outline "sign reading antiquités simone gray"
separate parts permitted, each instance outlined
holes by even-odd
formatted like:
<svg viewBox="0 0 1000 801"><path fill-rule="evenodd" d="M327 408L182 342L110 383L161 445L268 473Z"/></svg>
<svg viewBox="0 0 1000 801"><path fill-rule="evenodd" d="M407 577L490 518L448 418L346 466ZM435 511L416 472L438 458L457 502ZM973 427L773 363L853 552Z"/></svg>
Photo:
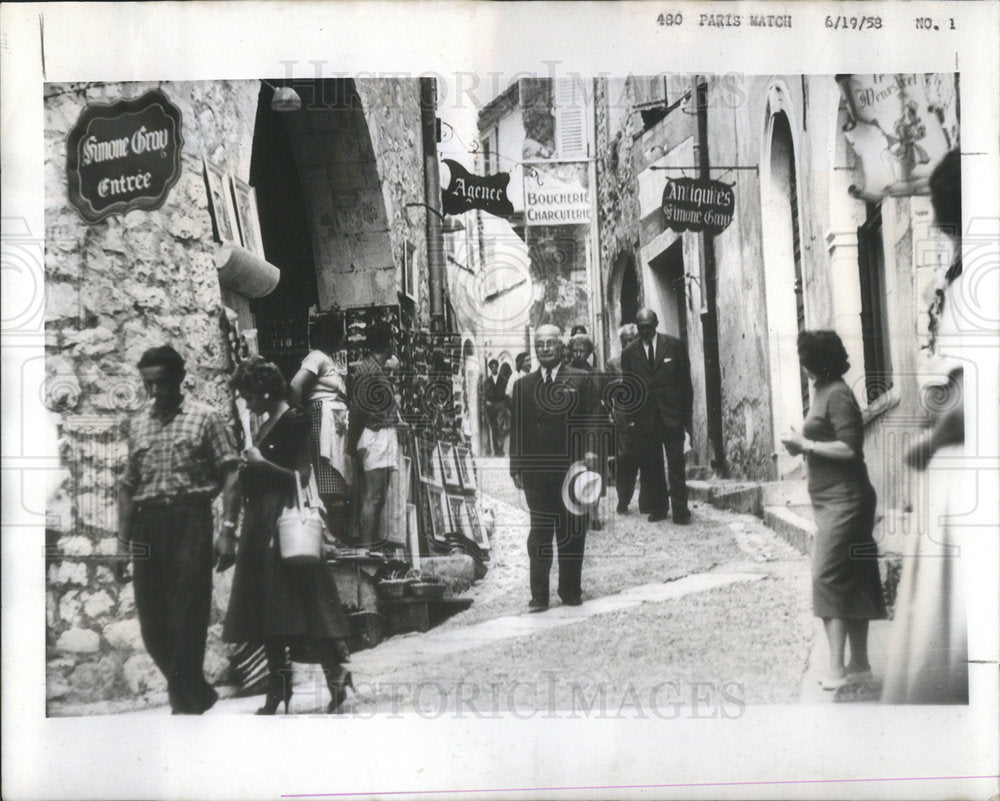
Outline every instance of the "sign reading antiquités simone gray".
<svg viewBox="0 0 1000 801"><path fill-rule="evenodd" d="M662 211L667 227L677 232L688 231L700 232L705 230L714 236L722 232L732 222L735 205L735 191L730 185L716 180L686 178L668 179L662 197Z"/></svg>
<svg viewBox="0 0 1000 801"><path fill-rule="evenodd" d="M137 99L120 101L112 104L90 104L81 113L67 140L67 176L69 200L88 222L96 222L108 216L138 209L151 210L160 207L180 175L180 157L183 141L181 134L181 114L161 90L153 89Z"/></svg>

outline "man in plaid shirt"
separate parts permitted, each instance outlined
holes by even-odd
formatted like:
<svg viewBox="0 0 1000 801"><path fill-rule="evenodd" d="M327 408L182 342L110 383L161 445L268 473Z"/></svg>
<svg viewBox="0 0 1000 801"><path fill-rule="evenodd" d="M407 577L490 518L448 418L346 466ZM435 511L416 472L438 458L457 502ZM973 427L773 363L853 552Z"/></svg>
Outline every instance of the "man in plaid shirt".
<svg viewBox="0 0 1000 801"><path fill-rule="evenodd" d="M203 663L211 601L213 564L221 571L234 562L236 517L238 513L238 458L230 431L213 409L184 397L180 388L185 374L183 358L168 345L147 350L137 364L152 402L130 422L128 465L119 490L119 559L116 569L119 579L124 581L127 555L132 555L135 598L142 634L147 650L167 680L170 704L174 714L200 714L210 708L219 696L204 678ZM223 520L219 535L213 540L212 498L222 490Z"/></svg>

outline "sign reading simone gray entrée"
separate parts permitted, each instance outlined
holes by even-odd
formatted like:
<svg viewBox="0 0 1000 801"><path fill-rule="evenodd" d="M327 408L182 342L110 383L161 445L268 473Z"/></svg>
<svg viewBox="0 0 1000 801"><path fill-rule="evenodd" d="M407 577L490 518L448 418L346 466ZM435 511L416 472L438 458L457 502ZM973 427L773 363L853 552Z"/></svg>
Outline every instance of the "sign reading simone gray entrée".
<svg viewBox="0 0 1000 801"><path fill-rule="evenodd" d="M735 193L732 187L722 182L708 179L681 178L667 180L662 199L662 210L666 226L675 231L706 231L716 236L728 227L733 218L735 203Z"/></svg>
<svg viewBox="0 0 1000 801"><path fill-rule="evenodd" d="M125 100L110 104L90 104L82 112L67 141L67 174L69 200L88 222L96 222L110 215L124 213L134 209L152 210L161 206L180 175L180 157L183 141L181 134L181 114L161 90L155 89L134 100Z"/></svg>

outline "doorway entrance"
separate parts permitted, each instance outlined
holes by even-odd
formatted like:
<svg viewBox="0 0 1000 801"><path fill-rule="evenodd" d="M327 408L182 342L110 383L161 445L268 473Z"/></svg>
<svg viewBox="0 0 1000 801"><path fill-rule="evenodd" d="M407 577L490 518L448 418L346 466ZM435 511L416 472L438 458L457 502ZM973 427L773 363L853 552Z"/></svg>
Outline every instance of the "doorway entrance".
<svg viewBox="0 0 1000 801"><path fill-rule="evenodd" d="M292 148L281 114L271 110L272 88L262 83L259 99L251 158L250 183L255 189L266 259L281 270L281 278L273 293L250 303L256 324L259 349L262 356L278 365L287 381L293 377L309 348L307 333L309 308L318 303L316 273L305 205Z"/></svg>
<svg viewBox="0 0 1000 801"><path fill-rule="evenodd" d="M634 322L640 306L639 293L639 285L634 256L631 252L620 252L614 261L607 287L607 312L603 317L606 328L604 333L605 347L605 357L620 356L618 329L623 325Z"/></svg>
<svg viewBox="0 0 1000 801"><path fill-rule="evenodd" d="M688 339L687 326L687 303L682 241L680 236L659 255L650 261L649 265L652 273L655 297L650 299L657 303L655 310L659 318L661 330L679 338L687 344Z"/></svg>
<svg viewBox="0 0 1000 801"><path fill-rule="evenodd" d="M772 93L771 111L768 121L762 182L762 230L771 394L774 447L777 454L777 478L782 478L798 468L799 460L788 455L778 440L779 435L791 426L799 427L809 404L808 382L799 365L796 342L798 333L805 328L805 306L794 143L791 123L783 104L784 92L775 89Z"/></svg>

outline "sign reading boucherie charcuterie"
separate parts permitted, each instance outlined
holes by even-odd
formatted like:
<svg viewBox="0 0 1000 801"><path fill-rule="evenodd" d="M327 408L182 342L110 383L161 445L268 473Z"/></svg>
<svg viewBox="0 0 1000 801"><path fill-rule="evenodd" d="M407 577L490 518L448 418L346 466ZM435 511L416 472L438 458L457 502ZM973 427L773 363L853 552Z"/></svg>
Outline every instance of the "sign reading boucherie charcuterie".
<svg viewBox="0 0 1000 801"><path fill-rule="evenodd" d="M67 177L69 200L88 222L96 222L108 216L138 209L151 210L160 207L180 175L180 157L183 141L181 134L181 114L161 90L155 89L137 99L121 101L113 104L90 104L84 110L67 138Z"/></svg>
<svg viewBox="0 0 1000 801"><path fill-rule="evenodd" d="M717 235L727 228L732 221L735 205L735 193L732 187L722 182L708 179L679 178L667 180L662 199L662 211L667 227L677 232L688 231L706 231L713 235Z"/></svg>

